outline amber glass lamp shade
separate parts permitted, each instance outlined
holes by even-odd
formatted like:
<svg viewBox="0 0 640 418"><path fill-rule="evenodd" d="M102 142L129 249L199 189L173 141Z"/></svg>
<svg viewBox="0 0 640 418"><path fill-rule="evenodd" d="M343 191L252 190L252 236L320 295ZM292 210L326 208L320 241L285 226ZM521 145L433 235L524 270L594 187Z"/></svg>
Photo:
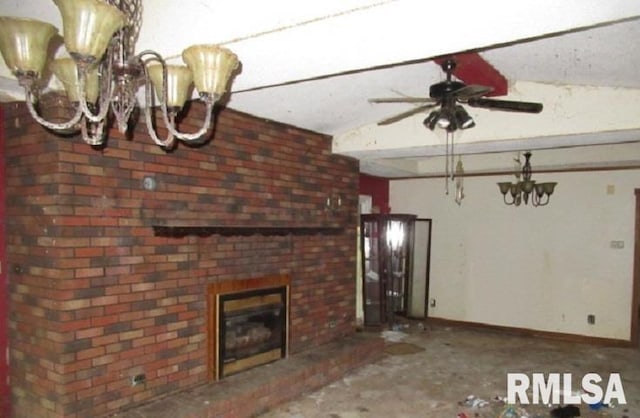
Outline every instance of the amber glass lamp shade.
<svg viewBox="0 0 640 418"><path fill-rule="evenodd" d="M71 102L76 102L80 101L78 86L79 83L76 64L72 58L61 58L53 61L50 65L51 70L54 74L63 84L68 97ZM99 84L97 67L94 66L89 69L85 83L85 98L88 103L95 103L98 97L99 91Z"/></svg>
<svg viewBox="0 0 640 418"><path fill-rule="evenodd" d="M555 187L557 184L557 182L548 182L544 183L537 183L536 186L536 193L540 196L542 196L546 194L550 196L554 191Z"/></svg>
<svg viewBox="0 0 640 418"><path fill-rule="evenodd" d="M234 53L227 49L216 45L194 45L184 50L182 54L183 60L192 71L195 86L200 94L206 93L218 99L225 94L229 80L233 72L238 68L239 62L237 57Z"/></svg>
<svg viewBox="0 0 640 418"><path fill-rule="evenodd" d="M0 51L8 68L15 74L32 72L36 77L41 74L45 66L47 59L48 46L53 36L57 34L57 29L52 25L38 20L8 17L0 17Z"/></svg>
<svg viewBox="0 0 640 418"><path fill-rule="evenodd" d="M525 180L521 182L521 187L522 191L528 194L532 192L534 189L535 185L535 181L529 180Z"/></svg>
<svg viewBox="0 0 640 418"><path fill-rule="evenodd" d="M155 90L157 97L164 101L168 107L181 109L184 105L189 95L190 87L193 81L193 75L187 66L181 65L167 65L167 97L165 102L163 95L163 76L162 65L157 64L148 67L148 72Z"/></svg>
<svg viewBox="0 0 640 418"><path fill-rule="evenodd" d="M125 15L116 7L97 0L54 0L62 15L65 46L72 57L91 63L99 60L105 52L115 32L123 27L126 21Z"/></svg>
<svg viewBox="0 0 640 418"><path fill-rule="evenodd" d="M501 194L505 195L510 191L512 183L510 182L500 182L496 184L498 184Z"/></svg>

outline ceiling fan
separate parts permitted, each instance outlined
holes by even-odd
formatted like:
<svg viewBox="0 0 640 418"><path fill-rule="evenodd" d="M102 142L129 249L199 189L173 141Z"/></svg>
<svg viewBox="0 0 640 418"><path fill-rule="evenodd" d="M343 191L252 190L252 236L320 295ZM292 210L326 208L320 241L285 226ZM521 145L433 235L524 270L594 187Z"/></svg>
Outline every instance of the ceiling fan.
<svg viewBox="0 0 640 418"><path fill-rule="evenodd" d="M438 109L431 111L423 123L432 131L437 126L452 132L458 129L467 129L473 127L475 123L461 104L466 104L472 107L483 108L492 110L529 113L540 113L544 106L540 103L491 99L482 97L493 91L492 87L477 85L467 85L462 82L454 80L452 76L456 66L455 60L447 59L442 63L441 68L446 74L446 80L429 86L429 97L401 97L368 99L372 103L414 103L419 105L411 109L380 121L377 125L387 125L432 108L440 106Z"/></svg>

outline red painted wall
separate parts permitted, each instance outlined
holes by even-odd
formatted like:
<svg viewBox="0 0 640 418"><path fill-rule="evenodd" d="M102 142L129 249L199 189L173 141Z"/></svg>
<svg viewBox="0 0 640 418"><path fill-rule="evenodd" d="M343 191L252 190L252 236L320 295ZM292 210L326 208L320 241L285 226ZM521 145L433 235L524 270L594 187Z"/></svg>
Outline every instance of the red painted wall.
<svg viewBox="0 0 640 418"><path fill-rule="evenodd" d="M372 204L379 209L380 213L390 213L389 200L389 180L385 178L361 174L359 184L359 193L362 195L367 195L372 196Z"/></svg>
<svg viewBox="0 0 640 418"><path fill-rule="evenodd" d="M8 347L8 288L6 271L5 252L5 165L4 156L6 155L4 151L4 120L2 107L0 107L0 148L3 157L0 161L0 265L1 269L0 274L0 417L8 417L10 409L10 401L8 379L8 359L6 354Z"/></svg>

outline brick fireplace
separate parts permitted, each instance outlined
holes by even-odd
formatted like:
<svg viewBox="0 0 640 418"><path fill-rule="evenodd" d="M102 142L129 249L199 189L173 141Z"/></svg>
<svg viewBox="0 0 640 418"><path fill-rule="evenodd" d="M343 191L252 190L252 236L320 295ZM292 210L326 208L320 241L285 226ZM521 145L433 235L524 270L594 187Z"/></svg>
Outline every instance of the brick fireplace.
<svg viewBox="0 0 640 418"><path fill-rule="evenodd" d="M44 130L31 119L23 103L4 104L7 213L7 256L10 292L9 344L13 417L100 417L211 381L207 331L207 288L213 284L271 276L290 276L288 351L293 354L355 334L355 271L358 177L357 161L330 154L332 138L226 109L219 114L214 137L202 146L180 146L169 154L152 144L141 126L128 139L112 131L106 148L91 148L76 137L60 138ZM181 124L182 131L192 129L191 120L204 110L195 103ZM145 375L144 384L132 385L133 377ZM146 188L152 178L155 188Z"/></svg>

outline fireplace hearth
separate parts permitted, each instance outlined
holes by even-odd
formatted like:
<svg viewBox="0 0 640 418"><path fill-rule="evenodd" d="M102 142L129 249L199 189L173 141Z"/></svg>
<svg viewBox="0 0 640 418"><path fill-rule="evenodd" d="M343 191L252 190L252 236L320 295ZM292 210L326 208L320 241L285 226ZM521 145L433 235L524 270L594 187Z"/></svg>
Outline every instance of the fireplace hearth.
<svg viewBox="0 0 640 418"><path fill-rule="evenodd" d="M288 345L288 326L289 276L270 276L255 279L235 280L211 284L208 289L209 356L210 376L214 381L236 373L286 357Z"/></svg>

